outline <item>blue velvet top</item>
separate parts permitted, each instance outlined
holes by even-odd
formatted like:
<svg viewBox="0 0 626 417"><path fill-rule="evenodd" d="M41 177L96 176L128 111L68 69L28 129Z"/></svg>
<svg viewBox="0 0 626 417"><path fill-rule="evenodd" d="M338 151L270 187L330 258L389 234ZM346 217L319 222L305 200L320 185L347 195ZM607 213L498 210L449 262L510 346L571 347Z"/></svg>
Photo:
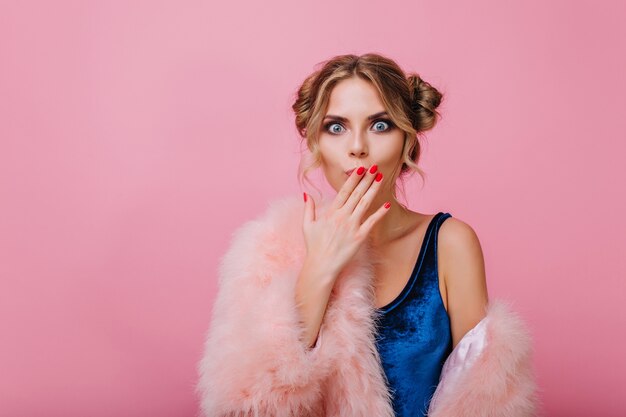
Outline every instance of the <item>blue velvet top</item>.
<svg viewBox="0 0 626 417"><path fill-rule="evenodd" d="M443 364L452 350L452 340L449 317L443 303L439 289L437 261L437 236L440 225L451 214L439 212L430 221L412 273L405 287L393 301L378 309L376 342L389 388L393 395L393 405L397 417L409 417L425 416L433 394L438 384Z"/></svg>

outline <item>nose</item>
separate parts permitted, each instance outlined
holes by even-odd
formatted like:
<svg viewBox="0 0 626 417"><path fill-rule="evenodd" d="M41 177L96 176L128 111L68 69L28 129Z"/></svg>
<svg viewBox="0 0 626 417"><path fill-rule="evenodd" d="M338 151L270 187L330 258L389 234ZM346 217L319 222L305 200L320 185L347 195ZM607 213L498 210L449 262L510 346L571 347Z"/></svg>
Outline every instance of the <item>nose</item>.
<svg viewBox="0 0 626 417"><path fill-rule="evenodd" d="M368 148L366 138L364 134L356 130L349 144L349 150L350 156L355 157L362 157L367 156L368 152Z"/></svg>

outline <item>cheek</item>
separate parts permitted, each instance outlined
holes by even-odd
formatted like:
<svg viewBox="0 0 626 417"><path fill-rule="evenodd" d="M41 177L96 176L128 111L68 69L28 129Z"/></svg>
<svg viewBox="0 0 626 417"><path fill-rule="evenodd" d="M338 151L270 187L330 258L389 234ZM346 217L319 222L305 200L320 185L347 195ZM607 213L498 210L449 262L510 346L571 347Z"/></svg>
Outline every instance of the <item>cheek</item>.
<svg viewBox="0 0 626 417"><path fill-rule="evenodd" d="M337 165L338 163L340 151L331 145L324 141L320 141L318 145L319 155L320 155L320 159L325 166L332 167Z"/></svg>
<svg viewBox="0 0 626 417"><path fill-rule="evenodd" d="M340 170L333 166L323 162L321 166L323 174L327 182L331 187L337 191L343 186L348 177Z"/></svg>
<svg viewBox="0 0 626 417"><path fill-rule="evenodd" d="M323 174L327 180L329 184L333 185L334 188L340 179L337 170L332 162L327 160L324 156L321 156L321 164L320 166Z"/></svg>
<svg viewBox="0 0 626 417"><path fill-rule="evenodd" d="M388 166L396 165L402 156L403 144L401 141L395 141L385 144L379 147L375 150L375 154L379 156L378 161L379 159L380 163Z"/></svg>

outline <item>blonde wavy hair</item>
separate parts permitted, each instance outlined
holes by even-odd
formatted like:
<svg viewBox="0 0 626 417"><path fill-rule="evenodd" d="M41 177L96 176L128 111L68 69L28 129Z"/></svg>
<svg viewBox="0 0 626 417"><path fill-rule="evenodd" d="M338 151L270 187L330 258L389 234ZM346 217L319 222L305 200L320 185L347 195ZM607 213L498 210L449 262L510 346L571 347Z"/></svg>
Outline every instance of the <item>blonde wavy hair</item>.
<svg viewBox="0 0 626 417"><path fill-rule="evenodd" d="M403 196L406 201L404 178L412 172L417 172L425 182L425 172L417 165L421 152L419 138L424 136L424 132L433 128L441 116L436 110L444 96L416 73L406 73L392 60L377 53L369 53L360 56L349 54L337 56L317 64L318 69L306 78L298 90L292 108L295 114L295 124L298 132L310 153L301 158L298 173L298 181L304 189L304 181L308 182L321 196L321 192L309 178L308 173L321 165L322 160L318 145L319 136L331 93L335 85L342 80L356 76L370 82L376 89L391 120L404 134L404 142L402 154L402 161L399 177ZM397 185L393 190L394 200L406 209L405 205L399 202L396 197ZM396 176L397 169L391 174Z"/></svg>

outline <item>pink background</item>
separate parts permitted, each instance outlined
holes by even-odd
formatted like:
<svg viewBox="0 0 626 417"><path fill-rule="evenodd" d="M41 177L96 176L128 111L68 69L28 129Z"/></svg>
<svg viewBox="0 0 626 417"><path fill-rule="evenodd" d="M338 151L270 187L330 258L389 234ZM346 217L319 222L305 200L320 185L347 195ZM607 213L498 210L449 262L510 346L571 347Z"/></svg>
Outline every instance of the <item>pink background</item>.
<svg viewBox="0 0 626 417"><path fill-rule="evenodd" d="M260 213L271 199L300 191L296 178L299 147L290 107L296 88L316 63L337 54L379 52L395 59L406 71L416 71L446 94L441 123L428 136L422 166L429 176L423 189L417 177L406 186L411 209L427 213L446 211L471 225L479 235L485 255L490 296L509 299L528 322L535 338L536 366L545 412L550 416L626 416L625 306L626 213L624 155L626 151L626 30L623 24L626 9L621 1L478 1L469 2L409 1L403 3L314 1L216 2L3 1L0 7L0 406L1 416L195 416L198 410L193 388L216 285L216 266L237 226Z"/></svg>

